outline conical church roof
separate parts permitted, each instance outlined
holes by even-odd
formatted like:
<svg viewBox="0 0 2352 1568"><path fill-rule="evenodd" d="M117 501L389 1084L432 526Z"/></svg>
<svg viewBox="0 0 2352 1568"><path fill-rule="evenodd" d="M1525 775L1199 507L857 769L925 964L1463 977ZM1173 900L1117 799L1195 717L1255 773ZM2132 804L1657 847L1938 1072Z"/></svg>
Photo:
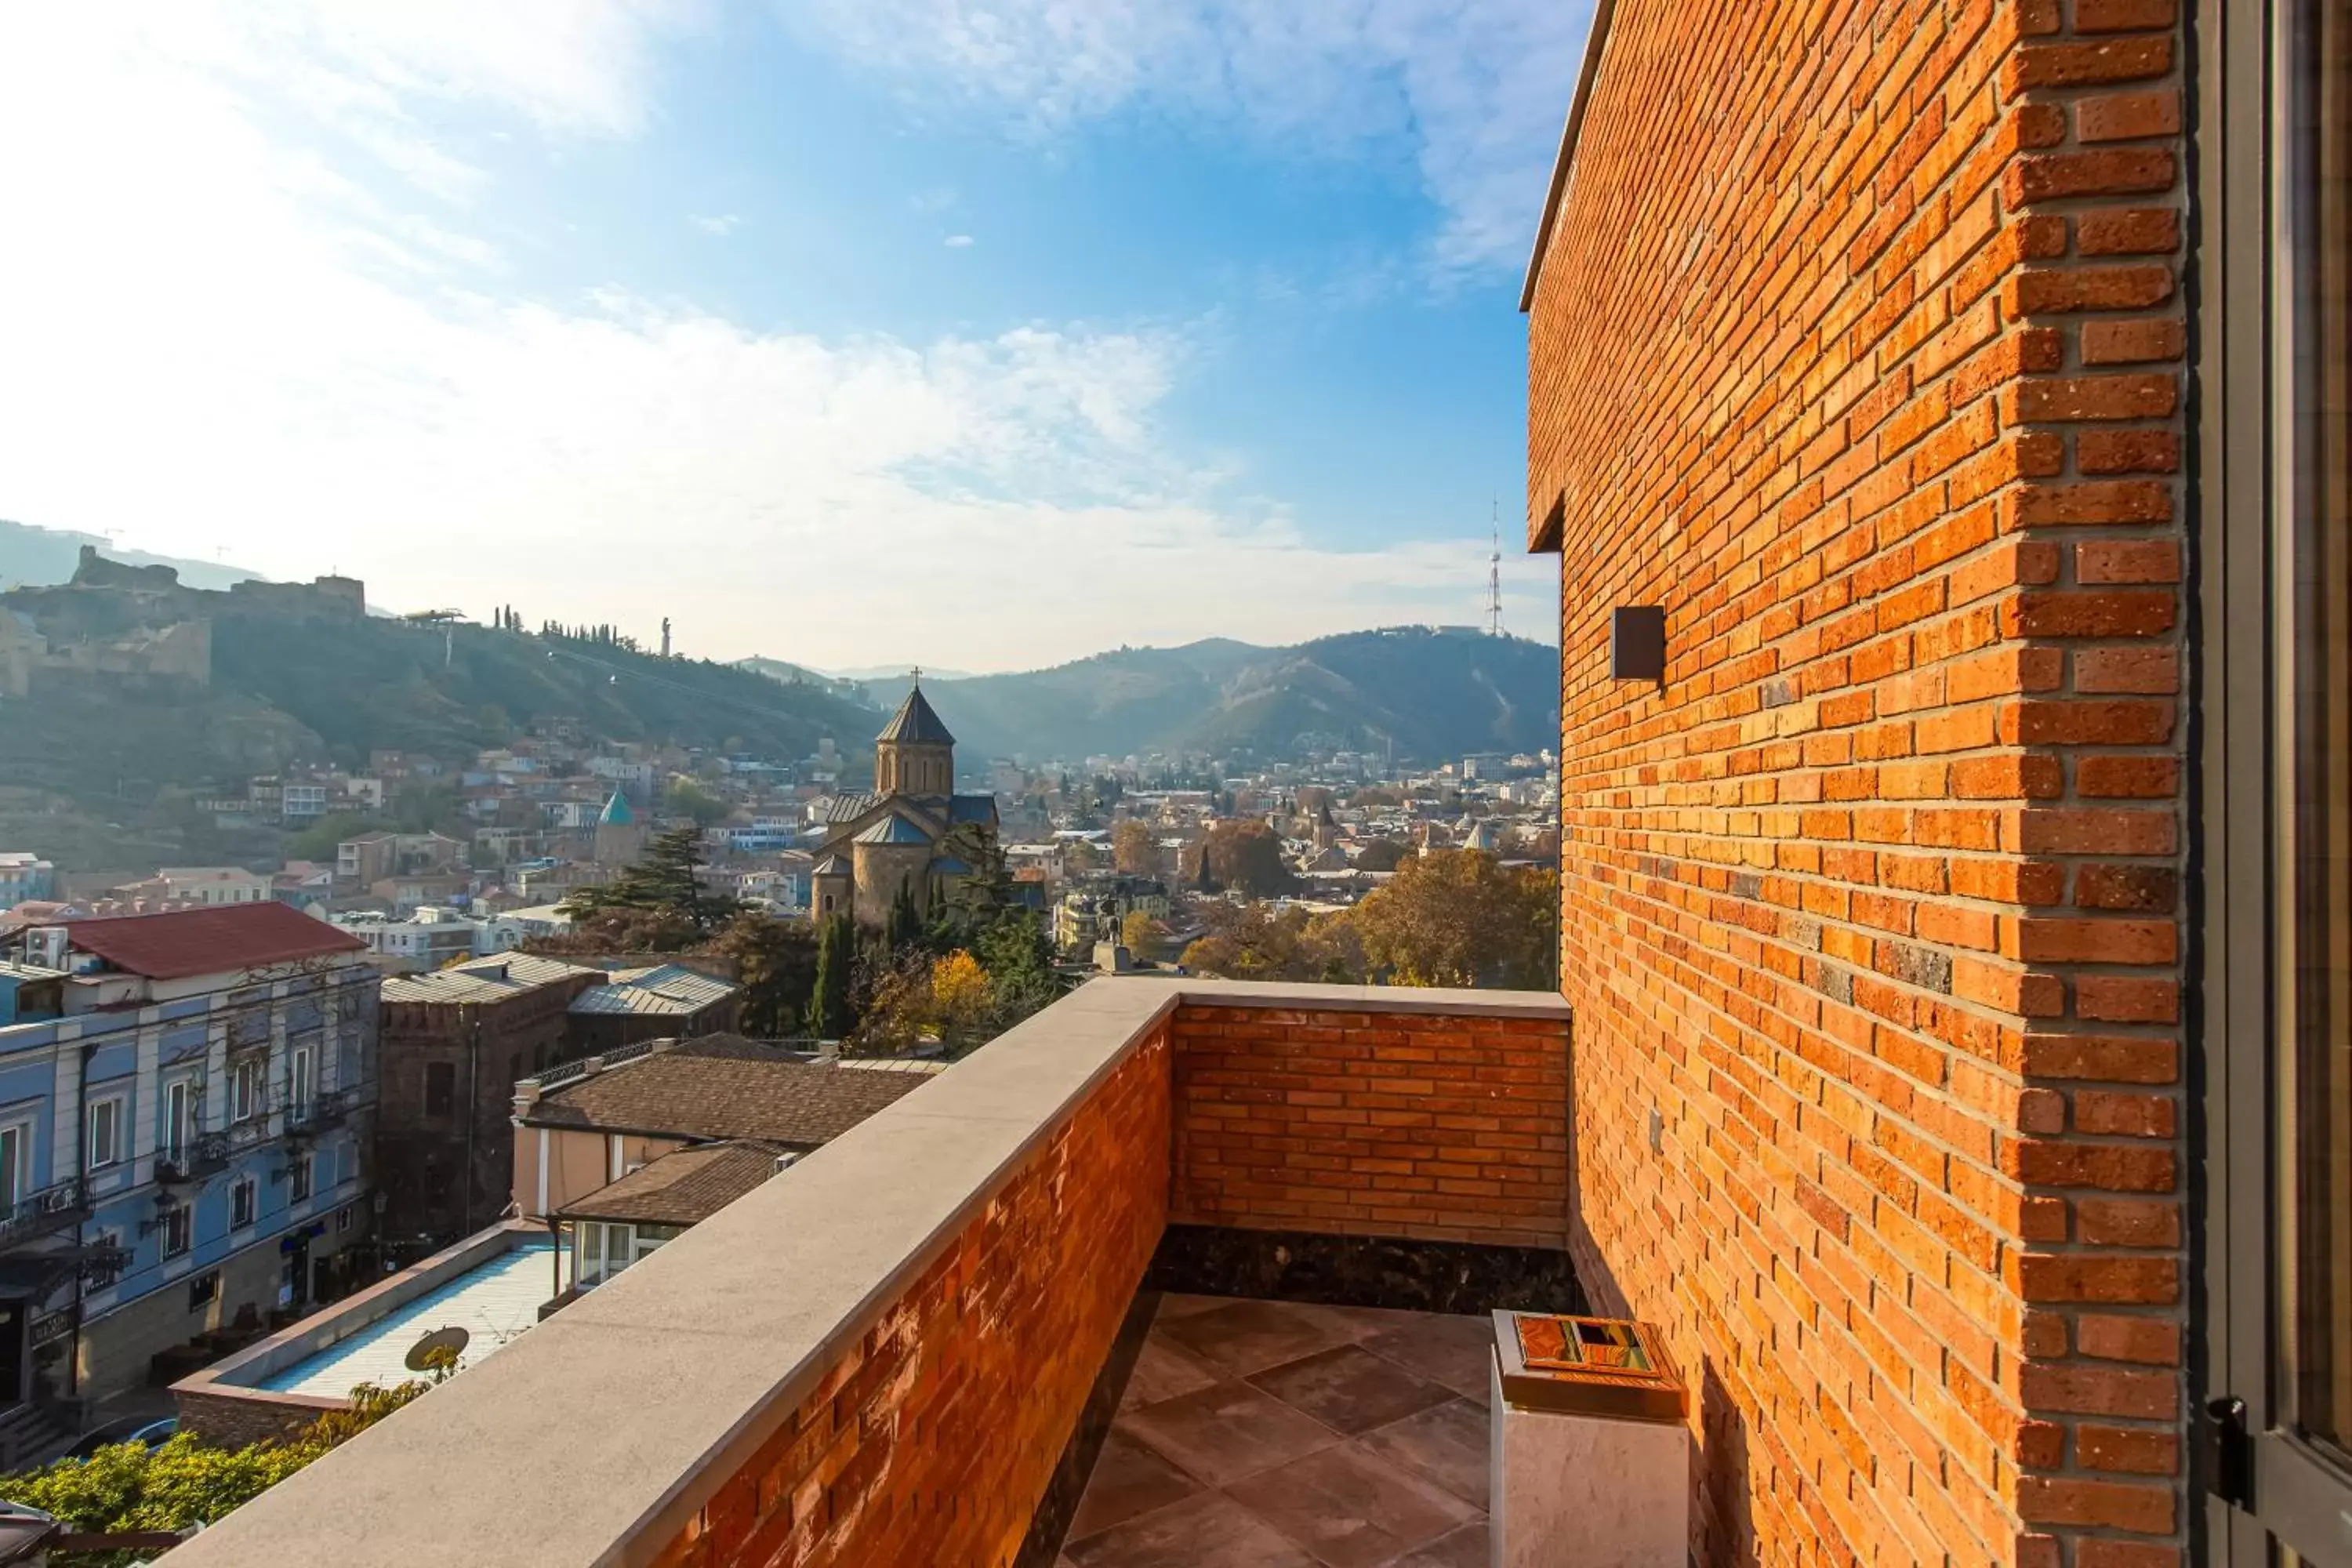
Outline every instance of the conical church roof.
<svg viewBox="0 0 2352 1568"><path fill-rule="evenodd" d="M909 742L953 745L954 738L925 699L919 686L910 687L908 694L887 726L877 738L877 742Z"/></svg>
<svg viewBox="0 0 2352 1568"><path fill-rule="evenodd" d="M634 813L621 792L616 789L609 798L601 815L600 821L604 825L622 826L633 825L635 820Z"/></svg>

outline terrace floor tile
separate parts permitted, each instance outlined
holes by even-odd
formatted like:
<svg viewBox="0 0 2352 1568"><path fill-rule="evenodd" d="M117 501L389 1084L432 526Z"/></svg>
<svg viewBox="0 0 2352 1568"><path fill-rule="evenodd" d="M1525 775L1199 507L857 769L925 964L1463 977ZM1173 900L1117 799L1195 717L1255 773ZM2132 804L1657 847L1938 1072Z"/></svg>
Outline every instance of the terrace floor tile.
<svg viewBox="0 0 2352 1568"><path fill-rule="evenodd" d="M1382 1568L1402 1554L1428 1544L1481 1516L1476 1509L1357 1444L1328 1448L1231 1486L1226 1492L1328 1568Z"/></svg>
<svg viewBox="0 0 2352 1568"><path fill-rule="evenodd" d="M1360 1445L1429 1480L1483 1510L1489 1506L1490 1417L1487 1411L1465 1399L1454 1398L1361 1435Z"/></svg>
<svg viewBox="0 0 2352 1568"><path fill-rule="evenodd" d="M1492 1320L1482 1317L1429 1314L1412 1322L1360 1341L1363 1348L1444 1386L1482 1406L1489 1402L1494 1348Z"/></svg>
<svg viewBox="0 0 2352 1568"><path fill-rule="evenodd" d="M1220 1486L1305 1456L1339 1440L1331 1430L1288 1405L1243 1383L1225 1382L1174 1398L1119 1414L1115 1419L1113 1431L1122 1431L1206 1485Z"/></svg>
<svg viewBox="0 0 2352 1568"><path fill-rule="evenodd" d="M1072 1544L1065 1554L1076 1568L1316 1568L1316 1561L1248 1509L1217 1492L1204 1492Z"/></svg>
<svg viewBox="0 0 2352 1568"><path fill-rule="evenodd" d="M1259 1372L1246 1381L1343 1435L1357 1436L1454 1398L1450 1391L1356 1345L1349 1343Z"/></svg>
<svg viewBox="0 0 2352 1568"><path fill-rule="evenodd" d="M1206 1311L1185 1315L1155 1328L1156 1331L1234 1375L1243 1376L1347 1342L1355 1336L1346 1324L1285 1303L1242 1299Z"/></svg>

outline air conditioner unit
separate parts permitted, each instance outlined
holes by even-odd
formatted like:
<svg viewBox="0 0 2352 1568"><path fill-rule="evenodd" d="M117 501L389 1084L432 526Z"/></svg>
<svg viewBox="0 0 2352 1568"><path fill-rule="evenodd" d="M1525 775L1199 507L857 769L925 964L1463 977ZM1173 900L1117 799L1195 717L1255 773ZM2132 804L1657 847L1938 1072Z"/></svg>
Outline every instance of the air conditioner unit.
<svg viewBox="0 0 2352 1568"><path fill-rule="evenodd" d="M802 1157L798 1152L784 1152L776 1155L774 1160L773 1173L780 1174L793 1166Z"/></svg>

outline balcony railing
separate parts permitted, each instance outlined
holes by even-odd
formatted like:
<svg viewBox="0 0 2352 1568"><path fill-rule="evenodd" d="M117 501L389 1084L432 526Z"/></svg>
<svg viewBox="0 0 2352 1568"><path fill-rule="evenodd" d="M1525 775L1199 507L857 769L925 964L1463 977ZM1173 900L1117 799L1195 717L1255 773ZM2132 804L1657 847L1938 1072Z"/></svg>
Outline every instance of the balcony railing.
<svg viewBox="0 0 2352 1568"><path fill-rule="evenodd" d="M284 1131L289 1140L313 1137L344 1125L358 1103L358 1095L351 1089L337 1089L321 1092L288 1107L284 1120Z"/></svg>
<svg viewBox="0 0 2352 1568"><path fill-rule="evenodd" d="M239 1152L257 1146L268 1140L271 1129L268 1103L265 1098L257 1096L247 1113L228 1122L224 1133L231 1152Z"/></svg>
<svg viewBox="0 0 2352 1568"><path fill-rule="evenodd" d="M439 1562L951 1563L998 1561L1067 1516L1045 1507L1150 1266L1203 1237L1272 1258L1297 1245L1558 1258L1568 1233L1568 1011L1554 995L1137 979L1095 981L985 1047L529 1331L528 1343L458 1375L413 1411L365 1432L328 1465L298 1474L173 1552L173 1568ZM611 1389L659 1388L658 1420L611 1422Z"/></svg>
<svg viewBox="0 0 2352 1568"><path fill-rule="evenodd" d="M0 1208L0 1248L11 1248L70 1227L87 1218L91 1212L84 1182L79 1176L26 1194Z"/></svg>
<svg viewBox="0 0 2352 1568"><path fill-rule="evenodd" d="M159 1151L154 1161L154 1180L163 1184L177 1184L203 1180L226 1169L229 1163L230 1142L226 1131L203 1132Z"/></svg>

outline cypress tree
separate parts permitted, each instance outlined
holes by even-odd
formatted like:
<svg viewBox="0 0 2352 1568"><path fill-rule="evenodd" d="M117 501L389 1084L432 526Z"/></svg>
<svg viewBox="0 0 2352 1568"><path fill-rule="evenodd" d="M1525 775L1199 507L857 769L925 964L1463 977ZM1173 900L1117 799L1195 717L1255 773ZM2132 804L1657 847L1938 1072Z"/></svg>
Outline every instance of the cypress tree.
<svg viewBox="0 0 2352 1568"><path fill-rule="evenodd" d="M856 934L849 917L838 914L825 921L819 928L814 983L808 1011L808 1030L820 1038L837 1039L848 1035L854 1023L850 1014L851 973L856 954Z"/></svg>
<svg viewBox="0 0 2352 1568"><path fill-rule="evenodd" d="M894 954L920 942L923 931L922 920L915 901L910 885L902 883L893 900L885 926L885 948Z"/></svg>

